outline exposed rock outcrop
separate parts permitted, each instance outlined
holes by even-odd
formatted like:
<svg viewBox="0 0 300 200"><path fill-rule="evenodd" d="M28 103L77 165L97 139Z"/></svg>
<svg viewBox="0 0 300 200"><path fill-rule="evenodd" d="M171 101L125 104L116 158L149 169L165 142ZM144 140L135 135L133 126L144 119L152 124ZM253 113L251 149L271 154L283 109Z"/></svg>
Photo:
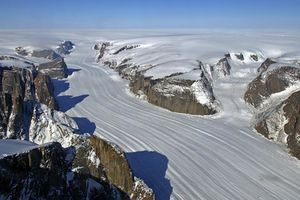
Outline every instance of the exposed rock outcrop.
<svg viewBox="0 0 300 200"><path fill-rule="evenodd" d="M60 44L59 45L56 49L56 52L61 55L69 55L75 47L75 43L74 45L71 41L65 41Z"/></svg>
<svg viewBox="0 0 300 200"><path fill-rule="evenodd" d="M59 57L51 61L44 63L39 64L37 67L37 68L41 73L49 75L52 78L66 78L68 75L68 71L66 63L65 63L63 58Z"/></svg>
<svg viewBox="0 0 300 200"><path fill-rule="evenodd" d="M115 52L113 53L114 55L118 54L123 51L133 49L138 47L141 45L127 45L119 49Z"/></svg>
<svg viewBox="0 0 300 200"><path fill-rule="evenodd" d="M28 132L33 111L34 107L37 102L44 104L52 108L56 109L57 107L53 94L53 87L50 78L45 75L40 74L33 68L4 67L0 67L0 100L0 117L1 123L0 127L1 133L1 138L5 137L10 138L24 138L28 137Z"/></svg>
<svg viewBox="0 0 300 200"><path fill-rule="evenodd" d="M300 91L298 91L289 96L289 98L285 100L274 108L272 108L266 112L265 111L259 119L254 128L260 133L269 139L286 144L290 150L290 153L299 159L300 159Z"/></svg>
<svg viewBox="0 0 300 200"><path fill-rule="evenodd" d="M131 199L151 200L154 199L154 194L152 190L148 188L142 180L135 178L127 160L125 153L116 145L108 142L95 136L91 136L90 141L91 145L97 157L100 161L108 181L116 187L130 196Z"/></svg>
<svg viewBox="0 0 300 200"><path fill-rule="evenodd" d="M213 94L212 84L210 83L211 77L207 78L207 73L205 68L201 62L199 64L199 68L200 74L197 80L192 80L180 78L183 73L176 73L165 76L165 77L156 79L145 75L147 71L155 67L155 65L139 65L129 62L133 59L124 57L119 61L105 58L106 55L114 55L121 54L121 52L141 47L138 45L127 45L122 47L115 51L110 52L111 43L106 42L97 44L94 47L95 50L99 50L99 54L97 60L102 62L102 63L118 72L121 77L129 80L131 90L135 95L146 97L149 103L165 108L171 111L199 115L206 115L215 114L218 109L218 105ZM215 70L222 70L223 73L230 73L230 67L229 63L222 63L227 61L225 57L225 60L219 62Z"/></svg>
<svg viewBox="0 0 300 200"><path fill-rule="evenodd" d="M51 49L35 50L27 50L26 48L20 47L15 48L16 53L22 56L29 56L39 58L44 58L48 60L48 61L40 63L37 63L37 68L40 72L48 75L52 78L66 78L68 75L67 66L64 60L63 56L70 54L75 47L75 43L74 45L71 41L66 41L59 44L55 51Z"/></svg>
<svg viewBox="0 0 300 200"><path fill-rule="evenodd" d="M281 65L277 67L270 69L269 68L272 64L276 63L268 58L258 69L259 75L249 84L246 92L244 96L246 102L252 105L256 108L260 106L263 101L271 96L272 94L280 92L284 90L288 87L292 85L297 81L300 80L300 69L295 67L287 66L283 66Z"/></svg>
<svg viewBox="0 0 300 200"><path fill-rule="evenodd" d="M175 112L185 113L199 115L206 115L213 114L217 112L215 107L213 107L213 103L215 99L211 91L212 89L210 84L202 73L202 78L198 81L168 78L162 79L152 80L151 77L145 77L139 73L131 80L130 85L132 92L138 95L146 95L148 102ZM199 93L205 100L205 102L200 102L202 101L196 98ZM204 96L201 92L208 94Z"/></svg>
<svg viewBox="0 0 300 200"><path fill-rule="evenodd" d="M111 45L109 42L101 42L103 43L99 43L94 46L94 50L98 50L99 52L98 58L97 59L98 61L103 58L104 55L106 50L107 50L107 47Z"/></svg>
<svg viewBox="0 0 300 200"><path fill-rule="evenodd" d="M121 196L118 189L106 183L96 179L94 177L72 171L72 167L73 159L69 159L69 153L68 149L63 149L59 143L52 143L40 146L27 152L8 156L0 159L0 182L1 186L0 189L1 199L65 199L117 199Z"/></svg>
<svg viewBox="0 0 300 200"><path fill-rule="evenodd" d="M57 104L54 98L54 89L50 76L40 73L38 73L35 78L34 80L35 92L38 103L39 102L48 106L49 108L56 109L58 108Z"/></svg>
<svg viewBox="0 0 300 200"><path fill-rule="evenodd" d="M48 60L53 60L61 57L60 55L53 50L51 49L46 49L44 50L33 50L33 52L31 54L32 57L43 58L50 59Z"/></svg>
<svg viewBox="0 0 300 200"><path fill-rule="evenodd" d="M254 126L257 131L269 139L286 144L290 150L291 154L300 159L300 126L299 122L300 112L300 94L299 90L300 82L300 69L296 66L286 66L287 64L278 63L268 58L258 69L258 76L250 83L244 96L245 101L254 107L258 113L256 117L257 119Z"/></svg>
<svg viewBox="0 0 300 200"><path fill-rule="evenodd" d="M228 59L230 59L230 54L229 57L225 55L225 57L219 60L217 64L212 66L211 67L210 69L212 74L214 75L212 76L219 77L225 77L230 75L231 65L229 63Z"/></svg>
<svg viewBox="0 0 300 200"><path fill-rule="evenodd" d="M41 199L45 198L58 199L122 199L151 200L155 199L153 191L141 180L134 177L124 152L114 144L94 136L81 134L75 121L64 113L56 110L57 106L53 93L53 87L50 76L59 77L55 71L57 61L63 62L63 58L58 58L48 63L41 64L37 67L33 64L20 67L14 66L16 58L2 57L4 59L15 61L7 67L1 63L0 72L0 118L2 122L0 126L1 138L15 138L28 140L40 145L25 152L12 155L0 155L0 185L6 185L0 188L0 199Z"/></svg>

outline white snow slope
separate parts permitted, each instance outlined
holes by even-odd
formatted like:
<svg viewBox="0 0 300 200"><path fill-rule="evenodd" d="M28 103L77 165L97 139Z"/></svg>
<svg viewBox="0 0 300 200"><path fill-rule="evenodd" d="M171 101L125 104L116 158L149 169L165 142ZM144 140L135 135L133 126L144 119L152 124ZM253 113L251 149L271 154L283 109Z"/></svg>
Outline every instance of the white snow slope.
<svg viewBox="0 0 300 200"><path fill-rule="evenodd" d="M232 75L214 83L216 97L221 102L223 109L221 113L212 117L203 117L174 113L152 105L133 96L128 94L128 82L117 78L117 74L106 67L98 65L95 61L96 52L92 48L97 41L106 41L130 43L142 43L151 46L162 43L172 50L170 56L181 55L181 59L200 60L207 63L215 63L227 52L259 52L265 57L277 57L283 55L299 55L300 49L300 34L270 33L235 33L196 31L123 31L98 31L44 31L0 31L0 52L11 53L16 46L40 45L52 46L63 40L70 40L76 44L76 49L66 60L68 67L74 70L67 80L54 82L58 88L60 107L77 121L82 131L97 134L119 145L127 152L128 158L135 174L143 179L155 192L158 199L213 199L223 200L260 199L269 200L273 199L298 200L300 196L300 162L288 154L286 147L267 140L258 134L250 127L252 115L242 98L247 85L254 77L259 63L240 63L233 60ZM160 50L164 56L169 53L158 48L153 55L157 56Z"/></svg>

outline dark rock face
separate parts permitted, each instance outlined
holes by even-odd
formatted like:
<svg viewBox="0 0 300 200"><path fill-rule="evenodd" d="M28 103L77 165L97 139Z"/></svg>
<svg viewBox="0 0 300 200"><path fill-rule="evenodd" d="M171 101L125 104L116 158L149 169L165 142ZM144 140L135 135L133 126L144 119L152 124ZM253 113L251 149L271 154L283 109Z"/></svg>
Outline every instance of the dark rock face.
<svg viewBox="0 0 300 200"><path fill-rule="evenodd" d="M133 93L138 94L141 90L147 97L148 102L175 112L192 114L197 115L206 115L215 114L217 111L214 109L200 103L196 99L194 95L191 90L192 85L196 81L188 80L168 79L164 79L152 80L151 77L145 77L141 74L137 74L130 83L130 86ZM205 77L202 81L206 80L207 88L212 90L208 81ZM178 88L178 90L174 90L174 88Z"/></svg>
<svg viewBox="0 0 300 200"><path fill-rule="evenodd" d="M292 66L283 66L268 58L258 69L258 76L250 83L244 96L245 101L257 109L259 113L256 117L257 121L254 127L260 133L267 138L279 142L286 144L289 149L291 154L300 159L300 125L299 121L300 117L300 92L298 91L288 93L280 99L279 99L277 103L264 105L263 102L269 99L271 95L282 91L300 81L300 69ZM276 64L276 66L272 65Z"/></svg>
<svg viewBox="0 0 300 200"><path fill-rule="evenodd" d="M261 65L258 69L257 71L258 73L262 73L266 71L269 67L271 65L276 63L276 62L269 58L267 58Z"/></svg>
<svg viewBox="0 0 300 200"><path fill-rule="evenodd" d="M58 46L56 50L58 54L63 55L69 55L75 47L75 43L74 45L71 41L65 41L63 42Z"/></svg>
<svg viewBox="0 0 300 200"><path fill-rule="evenodd" d="M244 61L244 56L241 52L240 54L235 54L236 58L242 61Z"/></svg>
<svg viewBox="0 0 300 200"><path fill-rule="evenodd" d="M255 61L258 61L258 56L254 54L253 54L249 56L251 57L250 58Z"/></svg>
<svg viewBox="0 0 300 200"><path fill-rule="evenodd" d="M66 63L65 63L63 58L59 57L60 58L55 59L52 61L45 63L43 63L37 66L37 68L41 73L49 75L52 78L65 78L68 76L68 72Z"/></svg>
<svg viewBox="0 0 300 200"><path fill-rule="evenodd" d="M113 185L126 194L128 194L131 199L151 200L155 199L153 192L140 180L138 182L135 178L130 167L124 152L120 148L113 144L106 141L95 136L90 137L90 142L93 150L94 150L97 157L101 162L103 169L101 173L102 176L104 172L108 182Z"/></svg>
<svg viewBox="0 0 300 200"><path fill-rule="evenodd" d="M107 47L111 45L109 42L102 42L104 43L99 43L94 46L95 51L96 50L99 50L99 54L97 59L98 61L102 58L103 58L104 55L107 48Z"/></svg>
<svg viewBox="0 0 300 200"><path fill-rule="evenodd" d="M44 74L38 73L34 80L35 90L36 96L38 101L46 105L50 108L53 109L57 109L58 107L56 102L54 98L54 89L53 85L49 76Z"/></svg>
<svg viewBox="0 0 300 200"><path fill-rule="evenodd" d="M89 176L71 171L72 164L73 160L68 158L69 154L69 149L63 149L59 143L54 143L42 146L24 153L8 156L0 159L0 185L1 183L0 192L3 199L79 199L117 199L119 195L118 190L106 183Z"/></svg>
<svg viewBox="0 0 300 200"><path fill-rule="evenodd" d="M68 75L68 71L66 63L64 62L64 58L60 55L66 55L70 54L75 47L75 43L74 45L71 41L65 41L59 45L55 51L51 49L37 50L33 50L32 52L28 52L27 50L22 47L19 47L15 48L16 53L22 56L30 56L40 58L45 58L49 60L49 61L44 63L40 63L37 67L38 71L40 71L40 72L48 75L52 78L66 78Z"/></svg>
<svg viewBox="0 0 300 200"><path fill-rule="evenodd" d="M35 50L33 51L31 56L39 58L45 58L50 60L54 60L61 57L60 55L53 50L51 49L47 49L43 50Z"/></svg>
<svg viewBox="0 0 300 200"><path fill-rule="evenodd" d="M22 47L16 47L15 50L16 53L23 56L27 56L29 53L27 50Z"/></svg>
<svg viewBox="0 0 300 200"><path fill-rule="evenodd" d="M270 97L271 94L283 91L284 90L288 87L292 85L296 80L300 80L300 69L294 67L286 66L281 67L270 71L267 71L267 64L263 63L260 68L260 73L257 78L256 78L249 84L246 92L244 96L246 102L254 106L254 107L258 107L262 102L264 99Z"/></svg>
<svg viewBox="0 0 300 200"><path fill-rule="evenodd" d="M263 113L264 115L258 122L255 126L255 129L260 133L269 139L271 139L280 142L286 143L288 148L290 149L290 153L294 156L300 159L300 92L298 91L289 96L289 98L285 100L279 105L272 109L267 113Z"/></svg>
<svg viewBox="0 0 300 200"><path fill-rule="evenodd" d="M285 125L284 128L285 133L288 135L287 140L288 147L290 148L291 152L291 154L300 159L300 93L299 91L294 93L283 103L284 105L283 109L285 117L288 121Z"/></svg>
<svg viewBox="0 0 300 200"><path fill-rule="evenodd" d="M153 192L140 180L135 179L123 151L116 146L102 139L92 136L91 138L79 137L74 141L74 145L64 149L59 143L55 142L42 145L22 153L6 156L0 159L0 193L2 199L62 199L112 199L122 199L127 200L132 199L147 200L151 200L155 199ZM95 159L100 160L95 163Z"/></svg>
<svg viewBox="0 0 300 200"><path fill-rule="evenodd" d="M16 138L22 138L28 135L28 131L31 118L33 112L33 108L36 102L42 103L52 108L56 108L56 103L54 99L53 92L53 87L51 81L49 77L40 75L35 69L13 68L8 68L2 67L0 70L0 100L0 117L1 123L0 127L1 133L1 137Z"/></svg>
<svg viewBox="0 0 300 200"><path fill-rule="evenodd" d="M133 49L138 47L141 45L127 45L121 48L112 54L114 54L114 55L118 54L123 51Z"/></svg>
<svg viewBox="0 0 300 200"><path fill-rule="evenodd" d="M128 163L125 157L125 154L115 146L115 147L107 142L94 136L93 135L90 139L91 145L100 161L103 166L104 166L106 175L108 180L114 185L121 189L125 192L129 194L131 194L133 189L134 181L133 175L130 168Z"/></svg>
<svg viewBox="0 0 300 200"><path fill-rule="evenodd" d="M223 77L231 75L230 74L231 67L228 60L229 58L230 60L230 54L228 58L225 54L225 57L219 60L217 64L213 66L211 66L211 71L214 75L215 76L223 76Z"/></svg>
<svg viewBox="0 0 300 200"><path fill-rule="evenodd" d="M129 85L133 93L140 96L146 96L149 103L165 108L171 111L199 115L208 115L217 113L216 107L200 103L194 93L193 88L193 84L197 82L194 80L188 80L177 78L175 77L183 74L181 73L175 73L160 79L153 79L153 77L145 77L144 75L146 71L154 67L153 65L141 66L130 63L131 58L125 58L119 63L112 59L110 60L101 60L104 57L105 53L109 53L108 47L112 45L107 42L94 45L94 49L100 51L97 60L102 62L102 63L118 72L121 77L130 81ZM202 88L210 97L211 102L208 104L214 104L215 99L213 95L213 91L212 86L209 80L206 76L205 70L203 64L199 61L199 69L202 73L199 77L199 81ZM229 75L230 71L230 66L226 58L221 60L216 68L216 72L220 68L221 72ZM125 51L140 47L141 45L127 45L110 54L115 55Z"/></svg>

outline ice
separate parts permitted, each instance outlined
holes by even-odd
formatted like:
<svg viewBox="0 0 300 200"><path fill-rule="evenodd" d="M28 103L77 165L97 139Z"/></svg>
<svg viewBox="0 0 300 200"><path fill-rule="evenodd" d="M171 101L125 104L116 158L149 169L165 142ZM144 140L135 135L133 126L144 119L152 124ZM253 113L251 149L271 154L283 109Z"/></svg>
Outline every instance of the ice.
<svg viewBox="0 0 300 200"><path fill-rule="evenodd" d="M264 57L272 57L296 55L300 47L300 35L291 33L284 37L276 33L240 33L176 30L170 30L100 31L48 31L36 33L32 31L15 31L8 32L0 32L1 43L0 53L8 49L30 44L51 46L62 40L67 39L77 44L76 51L66 58L67 65L81 70L76 72L67 80L71 87L59 95L66 95L77 96L88 93L89 97L78 103L66 112L71 116L76 117L83 117L96 124L95 134L115 143L134 156L129 161L136 166L139 173L148 177L146 184L152 186L158 200L165 199L254 199L275 199L298 200L300 195L300 162L288 155L287 149L273 142L267 140L256 132L250 127L252 114L243 100L243 95L248 83L256 77L256 71L261 62L244 63L240 62L232 62L232 76L214 82L214 91L217 99L222 105L222 110L218 117L203 117L174 113L150 104L135 97L128 95L128 82L124 80L114 81L111 77L118 74L95 62L95 52L92 48L97 41L112 41L117 49L123 45L132 44L143 44L138 48L126 51L114 56L110 56L120 60L126 57L134 57L133 62L139 64L160 64L164 74L172 73L176 70L188 71L193 68L196 60L213 65L228 52L261 52ZM154 162L149 162L145 165L137 159L137 154L141 154L141 158L150 160L157 156ZM173 61L177 61L184 66L172 67ZM150 72L160 77L160 70ZM146 151L156 152L150 155Z"/></svg>
<svg viewBox="0 0 300 200"><path fill-rule="evenodd" d="M28 151L37 147L37 145L31 142L26 141L22 140L15 140L11 139L3 140L1 138L0 143L0 158L6 157L6 156L14 154L21 153Z"/></svg>

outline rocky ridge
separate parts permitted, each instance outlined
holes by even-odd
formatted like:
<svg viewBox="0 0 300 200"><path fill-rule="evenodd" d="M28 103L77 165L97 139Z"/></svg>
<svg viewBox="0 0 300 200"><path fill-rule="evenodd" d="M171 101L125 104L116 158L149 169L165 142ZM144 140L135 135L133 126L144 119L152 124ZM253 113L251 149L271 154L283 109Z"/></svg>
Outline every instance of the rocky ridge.
<svg viewBox="0 0 300 200"><path fill-rule="evenodd" d="M284 144L290 149L290 153L300 159L300 139L299 135L300 131L299 121L300 107L299 108L300 100L300 72L299 65L291 63L283 63L275 59L267 59L258 69L258 75L248 86L247 90L244 96L245 101L252 106L253 106L256 118L254 126L257 131L267 138Z"/></svg>
<svg viewBox="0 0 300 200"><path fill-rule="evenodd" d="M36 67L37 70L44 74L48 75L52 78L66 78L68 75L67 70L67 66L64 60L63 56L70 54L75 47L73 43L69 41L66 41L62 43L57 47L56 51L50 49L34 50L36 49L31 50L25 49L27 48L19 47L15 48L15 52L20 56L24 56L27 58L42 58L45 60L35 63Z"/></svg>
<svg viewBox="0 0 300 200"><path fill-rule="evenodd" d="M171 111L197 115L211 115L217 113L220 109L220 104L215 97L213 90L213 84L214 80L225 77L230 75L231 66L230 63L233 58L238 59L243 62L246 57L242 53L236 54L226 54L214 65L205 64L200 61L195 61L195 66L191 71L181 72L171 72L164 76L158 78L147 74L149 71L154 70L164 64L140 64L133 61L133 60L140 48L147 48L139 44L129 44L122 46L115 47L113 42L102 42L95 45L94 49L98 51L97 61L108 67L113 69L118 72L121 77L129 80L130 90L136 95L143 98L146 98L148 102L167 109ZM253 53L248 55L247 59L255 62L259 60L258 55ZM186 63L181 64L185 65Z"/></svg>
<svg viewBox="0 0 300 200"><path fill-rule="evenodd" d="M0 199L41 199L45 197L71 199L142 199L155 199L153 192L143 182L135 177L129 165L124 152L115 145L96 136L82 135L75 121L64 113L59 111L54 95L52 82L49 74L41 72L33 63L28 63L24 66L17 65L14 61L11 66L1 62L0 72L1 82L0 93L1 103L0 107L1 127L1 138L6 139L10 138L28 140L40 145L32 150L12 155L6 155L0 159L0 170L6 173L1 173L0 183L7 186L0 189ZM19 58L5 57L0 58L8 60L20 60Z"/></svg>

